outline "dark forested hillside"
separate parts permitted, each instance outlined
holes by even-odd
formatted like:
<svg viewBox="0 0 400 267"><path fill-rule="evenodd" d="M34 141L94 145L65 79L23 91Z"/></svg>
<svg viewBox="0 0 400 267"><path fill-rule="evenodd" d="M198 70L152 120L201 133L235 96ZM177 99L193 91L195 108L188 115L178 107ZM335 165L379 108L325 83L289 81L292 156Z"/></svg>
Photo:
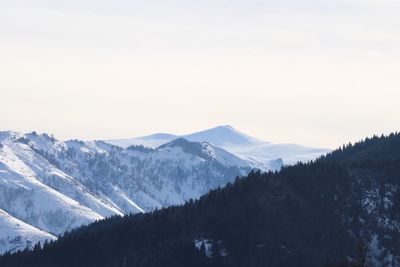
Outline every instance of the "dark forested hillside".
<svg viewBox="0 0 400 267"><path fill-rule="evenodd" d="M45 244L43 250L38 246L32 251L26 251L0 257L0 266L8 267L82 266L86 267L141 266L299 266L400 266L400 134L393 134L387 137L375 137L356 144L346 146L312 163L283 168L280 172L266 173L253 172L244 178L239 178L233 183L223 188L212 191L197 201L191 201L182 206L166 208L152 213L110 218L67 233L56 242Z"/></svg>

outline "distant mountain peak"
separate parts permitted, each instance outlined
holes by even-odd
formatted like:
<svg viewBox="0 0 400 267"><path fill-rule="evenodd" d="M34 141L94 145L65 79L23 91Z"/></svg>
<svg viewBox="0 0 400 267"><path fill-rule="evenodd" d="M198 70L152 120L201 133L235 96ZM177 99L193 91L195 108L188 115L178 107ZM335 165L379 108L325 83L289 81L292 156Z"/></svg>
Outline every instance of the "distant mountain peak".
<svg viewBox="0 0 400 267"><path fill-rule="evenodd" d="M207 130L220 129L235 130L236 132L236 129L232 126L227 124L225 125L220 125L209 129Z"/></svg>
<svg viewBox="0 0 400 267"><path fill-rule="evenodd" d="M221 125L215 127L198 132L191 134L183 136L185 138L191 141L196 141L200 142L205 141L217 146L223 146L228 144L235 145L245 145L264 142L241 132L237 130L233 127L229 125Z"/></svg>

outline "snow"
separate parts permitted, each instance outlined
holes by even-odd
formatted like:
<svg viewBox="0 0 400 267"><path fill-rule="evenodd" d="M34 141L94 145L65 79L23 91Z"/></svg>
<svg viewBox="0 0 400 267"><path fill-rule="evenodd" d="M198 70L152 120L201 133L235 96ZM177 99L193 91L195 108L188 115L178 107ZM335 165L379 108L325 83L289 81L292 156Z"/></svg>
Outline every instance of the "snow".
<svg viewBox="0 0 400 267"><path fill-rule="evenodd" d="M362 206L367 213L370 214L375 211L377 206L376 199L380 198L379 197L379 194L378 189L376 189L372 190L366 191L364 196L361 202Z"/></svg>
<svg viewBox="0 0 400 267"><path fill-rule="evenodd" d="M50 234L33 227L13 217L4 211L0 209L0 255L8 251L13 252L18 250L22 250L26 248L31 249L36 243L41 242L42 244L47 240L56 240L56 237Z"/></svg>
<svg viewBox="0 0 400 267"><path fill-rule="evenodd" d="M206 256L207 257L212 258L213 250L213 244L214 240L210 239L203 238L199 239L195 239L194 242L195 247L199 250L200 250L202 245L204 245L204 249ZM220 256L225 257L229 254L228 253L224 247L222 246L223 244L222 240L218 240L220 241L217 241L219 246L219 252Z"/></svg>
<svg viewBox="0 0 400 267"><path fill-rule="evenodd" d="M0 201L1 207L26 222L45 231L59 234L67 230L98 219L102 219L103 217L77 202L46 185L37 179L35 172L31 169L15 154L13 149L9 145L4 145L0 153L0 168L2 172L0 183ZM56 223L47 215L57 215L59 216ZM21 152L21 147L13 148L17 151ZM63 218L70 218L67 220L63 220Z"/></svg>
<svg viewBox="0 0 400 267"><path fill-rule="evenodd" d="M204 244L205 252L207 257L211 258L212 256L212 240L206 239L199 239L194 241L195 243L195 247L200 250L202 245Z"/></svg>

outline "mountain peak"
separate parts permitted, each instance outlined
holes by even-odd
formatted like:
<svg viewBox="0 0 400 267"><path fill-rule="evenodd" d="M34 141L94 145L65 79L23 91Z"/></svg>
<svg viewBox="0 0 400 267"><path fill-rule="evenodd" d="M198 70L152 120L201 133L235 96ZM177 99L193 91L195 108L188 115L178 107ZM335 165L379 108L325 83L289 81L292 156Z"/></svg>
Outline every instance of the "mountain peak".
<svg viewBox="0 0 400 267"><path fill-rule="evenodd" d="M206 159L210 158L210 155L206 153L206 152L203 147L202 143L196 142L191 142L184 138L178 138L174 140L161 146L157 148L160 149L171 147L179 147L186 153L198 156L202 158Z"/></svg>
<svg viewBox="0 0 400 267"><path fill-rule="evenodd" d="M225 129L234 130L236 129L232 126L227 124L225 125L221 125L213 128L220 128Z"/></svg>
<svg viewBox="0 0 400 267"><path fill-rule="evenodd" d="M223 146L228 144L235 145L243 145L256 143L260 143L261 141L255 138L241 132L229 125L220 125L212 128L191 134L183 136L185 138L191 141L195 141L200 142L206 141L214 145L219 146Z"/></svg>
<svg viewBox="0 0 400 267"><path fill-rule="evenodd" d="M232 131L236 131L236 129L232 126L227 124L225 125L219 125L202 131L220 130L225 130Z"/></svg>
<svg viewBox="0 0 400 267"><path fill-rule="evenodd" d="M181 147L187 146L191 144L191 142L183 138L178 138L169 142L158 147L158 148L162 149L163 148L170 147L174 147L178 146Z"/></svg>

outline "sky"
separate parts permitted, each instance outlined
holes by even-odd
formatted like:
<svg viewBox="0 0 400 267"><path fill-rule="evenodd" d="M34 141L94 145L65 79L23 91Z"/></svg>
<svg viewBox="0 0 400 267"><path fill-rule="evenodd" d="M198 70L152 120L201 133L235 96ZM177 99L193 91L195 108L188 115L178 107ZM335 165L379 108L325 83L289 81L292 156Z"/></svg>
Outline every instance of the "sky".
<svg viewBox="0 0 400 267"><path fill-rule="evenodd" d="M50 0L0 0L0 130L11 130L23 132L35 131L51 133L61 139L77 138L82 140L125 138L160 132L184 134L227 123L241 131L265 140L280 143L292 143L331 148L375 134L389 133L400 130L400 11L400 0L204 0L200 1L70 0L66 1Z"/></svg>

